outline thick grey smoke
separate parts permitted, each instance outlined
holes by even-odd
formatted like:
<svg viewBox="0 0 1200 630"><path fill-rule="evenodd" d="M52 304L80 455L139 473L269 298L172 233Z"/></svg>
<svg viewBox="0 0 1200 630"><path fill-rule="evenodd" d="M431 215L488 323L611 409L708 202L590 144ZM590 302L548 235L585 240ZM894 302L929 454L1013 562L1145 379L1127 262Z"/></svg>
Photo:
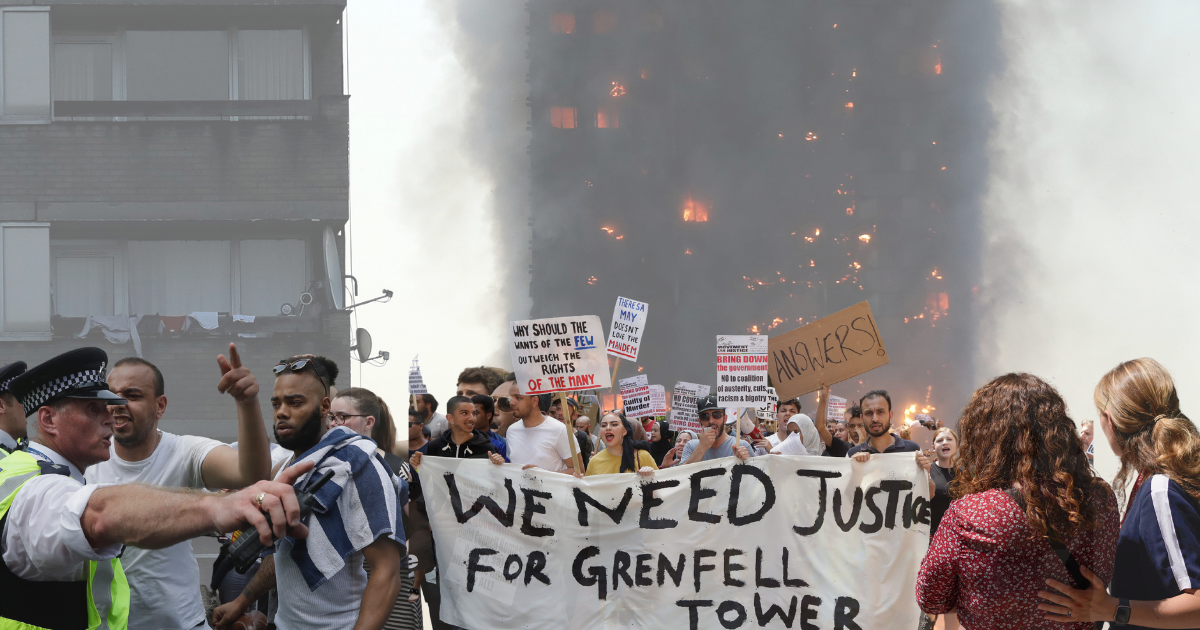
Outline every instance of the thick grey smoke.
<svg viewBox="0 0 1200 630"><path fill-rule="evenodd" d="M1200 73L1200 51L1192 28L1200 16L1200 4L1182 1L1133 4L1115 1L1080 3L1004 2L1002 6L1004 44L1009 60L1005 74L992 86L991 99L999 122L990 144L991 170L986 201L987 237L984 290L990 312L981 337L981 379L1012 370L1029 371L1049 379L1062 391L1077 421L1096 417L1091 392L1101 376L1121 361L1144 356L1155 357L1173 372L1185 413L1193 413L1200 370L1193 355L1196 338L1192 323L1200 303L1191 284L1200 259L1192 239L1200 226L1194 152L1200 141L1200 122L1194 112L1200 91L1194 78ZM1097 429L1097 459L1111 478L1116 462Z"/></svg>

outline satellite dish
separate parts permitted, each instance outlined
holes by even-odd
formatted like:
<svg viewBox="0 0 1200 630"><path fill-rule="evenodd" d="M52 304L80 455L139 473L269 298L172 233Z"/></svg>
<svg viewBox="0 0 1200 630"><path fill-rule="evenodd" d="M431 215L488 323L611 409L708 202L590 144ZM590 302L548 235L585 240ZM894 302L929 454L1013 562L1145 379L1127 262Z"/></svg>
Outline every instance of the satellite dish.
<svg viewBox="0 0 1200 630"><path fill-rule="evenodd" d="M365 328L358 328L355 333L356 341L356 345L350 349L357 351L359 362L367 362L371 357L372 348L373 342L370 334Z"/></svg>
<svg viewBox="0 0 1200 630"><path fill-rule="evenodd" d="M326 276L332 304L335 309L340 310L344 309L344 296L343 277L341 265L341 259L334 232L331 226L326 226L323 236L323 250Z"/></svg>

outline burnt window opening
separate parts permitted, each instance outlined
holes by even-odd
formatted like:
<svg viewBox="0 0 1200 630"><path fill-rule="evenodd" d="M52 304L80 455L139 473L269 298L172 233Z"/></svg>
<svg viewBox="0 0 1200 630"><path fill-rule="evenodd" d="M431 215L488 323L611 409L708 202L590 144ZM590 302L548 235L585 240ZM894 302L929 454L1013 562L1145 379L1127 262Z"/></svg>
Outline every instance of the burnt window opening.
<svg viewBox="0 0 1200 630"><path fill-rule="evenodd" d="M596 10L593 15L593 22L594 32L598 34L604 34L613 31L617 25L617 17L615 12L608 10Z"/></svg>
<svg viewBox="0 0 1200 630"><path fill-rule="evenodd" d="M613 104L608 104L598 107L596 115L596 127L602 129L619 127L619 111L617 106Z"/></svg>
<svg viewBox="0 0 1200 630"><path fill-rule="evenodd" d="M555 128L566 129L573 129L577 127L577 110L573 107L550 107L551 126Z"/></svg>
<svg viewBox="0 0 1200 630"><path fill-rule="evenodd" d="M688 194L683 200L682 205L682 218L684 222L707 222L709 219L709 212L710 204L706 201L699 200Z"/></svg>
<svg viewBox="0 0 1200 630"><path fill-rule="evenodd" d="M550 29L552 33L559 34L573 34L575 30L576 18L574 13L565 12L561 13L553 13L550 17Z"/></svg>

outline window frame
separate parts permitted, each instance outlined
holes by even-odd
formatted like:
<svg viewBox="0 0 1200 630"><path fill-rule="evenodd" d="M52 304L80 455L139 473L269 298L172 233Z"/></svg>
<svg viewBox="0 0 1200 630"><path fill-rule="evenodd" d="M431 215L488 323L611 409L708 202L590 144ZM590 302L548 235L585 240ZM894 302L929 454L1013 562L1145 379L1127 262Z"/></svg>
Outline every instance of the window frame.
<svg viewBox="0 0 1200 630"><path fill-rule="evenodd" d="M51 30L50 45L50 84L53 88L53 74L56 62L55 46L60 43L106 43L113 46L112 68L113 84L113 101L127 101L127 69L126 34L129 29L122 28L118 30L89 32L75 30L59 31ZM223 29L161 29L161 31L204 30L221 30L226 33L227 45L227 66L229 86L229 101L241 100L239 96L239 65L238 32L242 30L254 31L267 30L299 30L302 35L303 100L312 100L312 67L310 33L307 24L296 28L241 28L234 26ZM51 90L51 117L56 116L53 112L54 94ZM147 31L157 30L140 28L132 30ZM2 46L2 29L0 29L0 46ZM3 86L2 77L0 73L0 91ZM236 116L228 119L238 120Z"/></svg>
<svg viewBox="0 0 1200 630"><path fill-rule="evenodd" d="M5 85L3 57L4 24L6 15L10 13L25 13L30 12L49 13L50 6L5 6L0 8L0 124L50 124L53 120L53 84L52 77L54 61L53 52L53 25L49 23L49 48L48 52L49 66L46 77L47 87L50 94L49 116L8 115L3 112Z"/></svg>
<svg viewBox="0 0 1200 630"><path fill-rule="evenodd" d="M59 316L58 309L57 267L59 258L86 258L109 257L114 259L113 280L113 303L114 315L129 314L129 300L126 264L127 260L127 241L123 239L52 239L50 244L51 272L52 317Z"/></svg>

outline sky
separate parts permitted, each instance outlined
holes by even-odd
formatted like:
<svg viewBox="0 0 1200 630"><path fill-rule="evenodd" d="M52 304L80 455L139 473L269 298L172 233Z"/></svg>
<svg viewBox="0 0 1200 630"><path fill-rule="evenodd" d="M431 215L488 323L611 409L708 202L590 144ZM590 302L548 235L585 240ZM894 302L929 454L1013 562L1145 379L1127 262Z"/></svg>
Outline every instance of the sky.
<svg viewBox="0 0 1200 630"><path fill-rule="evenodd" d="M451 3L422 0L351 0L347 13L349 67L352 271L359 281L359 301L380 295L384 288L396 292L392 301L357 308L357 325L371 332L376 354L385 349L392 357L384 367L367 365L354 369L353 384L368 387L391 402L401 428L406 405L408 368L418 354L426 385L441 402L453 395L458 373L466 366L495 364L503 349L506 319L497 273L498 263L489 174L472 161L464 126L470 95L477 87L457 56Z"/></svg>
<svg viewBox="0 0 1200 630"><path fill-rule="evenodd" d="M1091 390L1103 373L1125 359L1152 355L1174 373L1186 411L1200 368L1188 357L1195 340L1187 318L1200 304L1188 282L1199 257L1190 240L1200 226L1192 153L1200 143L1200 117L1191 115L1200 92L1192 78L1200 75L1200 46L1190 30L1200 17L1200 4L1181 0L1139 4L1105 0L1082 3L1000 0L1007 70L993 82L989 98L998 120L989 146L990 173L984 197L985 242L981 297L985 305L976 370L980 382L1007 371L1028 371L1048 379L1062 391L1076 420L1094 418ZM419 354L426 384L441 401L453 393L457 372L468 365L502 364L508 296L500 284L500 255L526 244L499 242L493 217L493 184L487 171L472 160L465 118L475 85L457 48L452 3L427 0L351 0L347 16L351 106L352 273L359 279L360 300L376 296L384 287L396 292L392 302L358 308L357 324L371 331L376 349L392 353L386 367L363 366L352 381L377 391L402 412L410 361ZM1099 456L1111 466L1111 452Z"/></svg>
<svg viewBox="0 0 1200 630"><path fill-rule="evenodd" d="M1173 373L1185 414L1200 388L1200 366L1192 356L1197 339L1190 327L1200 301L1192 287L1200 256L1193 240L1200 227L1200 182L1195 175L1195 147L1200 146L1200 118L1194 114L1200 91L1200 46L1191 27L1200 19L1200 3L1182 1L1139 3L1104 0L1086 3L1002 2L1008 72L994 83L990 99L999 121L991 142L991 173L985 200L986 243L983 293L992 305L981 343L980 381L1008 371L1027 371L1046 378L1062 392L1076 421L1096 418L1091 392L1102 375L1122 361L1144 356L1156 358ZM1098 462L1115 472L1115 456L1097 440Z"/></svg>

